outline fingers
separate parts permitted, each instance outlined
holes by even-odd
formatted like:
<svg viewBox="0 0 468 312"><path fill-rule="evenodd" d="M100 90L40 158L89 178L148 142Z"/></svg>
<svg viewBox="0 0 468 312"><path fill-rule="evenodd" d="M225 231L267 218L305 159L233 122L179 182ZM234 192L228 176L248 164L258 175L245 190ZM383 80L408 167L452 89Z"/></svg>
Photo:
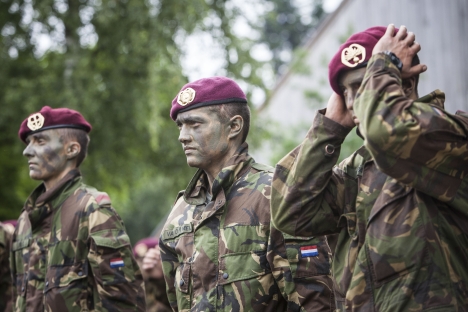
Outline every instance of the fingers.
<svg viewBox="0 0 468 312"><path fill-rule="evenodd" d="M399 29L396 35L395 36L397 39L402 40L406 38L407 36L408 35L406 26L402 25Z"/></svg>
<svg viewBox="0 0 468 312"><path fill-rule="evenodd" d="M394 24L389 24L386 30L385 35L388 36L392 37L394 36L395 28Z"/></svg>
<svg viewBox="0 0 468 312"><path fill-rule="evenodd" d="M419 75L427 70L427 66L424 64L420 64L413 66L403 72L402 73L402 78L404 79Z"/></svg>

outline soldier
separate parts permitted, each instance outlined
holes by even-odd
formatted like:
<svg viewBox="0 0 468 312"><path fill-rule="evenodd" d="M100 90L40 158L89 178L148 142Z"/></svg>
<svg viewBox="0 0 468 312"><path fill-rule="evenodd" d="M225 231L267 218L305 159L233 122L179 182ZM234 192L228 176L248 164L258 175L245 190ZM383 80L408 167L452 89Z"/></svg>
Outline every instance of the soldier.
<svg viewBox="0 0 468 312"><path fill-rule="evenodd" d="M9 254L11 247L11 237L14 230L14 226L10 223L4 222L6 223L0 222L0 312L8 312L12 311L12 304L13 288L11 274L9 266Z"/></svg>
<svg viewBox="0 0 468 312"><path fill-rule="evenodd" d="M79 112L65 108L52 109L46 105L37 113L31 115L22 122L19 132L20 139L27 144L23 154L28 158L30 178L44 182L34 190L27 200L19 218L17 226L13 236L10 263L16 291L14 311L145 311L144 288L141 273L133 256L131 245L122 220L113 208L108 195L84 184L78 168L86 156L91 126Z"/></svg>
<svg viewBox="0 0 468 312"><path fill-rule="evenodd" d="M273 168L255 162L249 154L246 139L250 125L250 112L245 95L235 81L222 77L213 77L198 80L184 86L172 103L171 118L177 123L180 133L179 138L186 156L188 165L199 169L185 190L180 193L161 233L160 248L169 301L174 311L303 311L307 308L300 304L305 302L316 311L329 311L333 309L333 299L326 239L309 238L289 239L290 256L286 255L285 249L275 250L275 246L284 247L281 233L270 235L270 186ZM310 253L300 256L300 248L314 240L317 245L309 245ZM157 257L149 254L144 258L149 270ZM301 285L294 284L293 277L303 281ZM296 261L293 267L289 265L288 259ZM306 273L305 264L309 264L310 272ZM297 263L298 252L302 263ZM271 242L273 237L279 241Z"/></svg>
<svg viewBox="0 0 468 312"><path fill-rule="evenodd" d="M414 36L403 25L397 33L393 25L387 27L374 27L353 35L342 45L329 64L330 84L336 93L330 98L326 109L318 112L304 142L280 161L275 171L272 194L272 221L279 229L292 235L316 235L339 233L333 267L339 311L468 311L468 235L468 113L451 114L444 110L444 94L438 90L418 99L417 84L419 75L427 66L419 64L416 53L421 49ZM342 142L356 124L365 145L335 167Z"/></svg>

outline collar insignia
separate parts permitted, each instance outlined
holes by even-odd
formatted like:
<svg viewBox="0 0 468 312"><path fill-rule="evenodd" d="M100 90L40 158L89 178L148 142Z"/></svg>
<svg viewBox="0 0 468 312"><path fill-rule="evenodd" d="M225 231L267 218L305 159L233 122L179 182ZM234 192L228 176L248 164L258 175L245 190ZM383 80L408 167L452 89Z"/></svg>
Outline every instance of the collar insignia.
<svg viewBox="0 0 468 312"><path fill-rule="evenodd" d="M34 131L42 128L44 123L44 118L42 114L40 113L36 113L32 115L28 118L28 120L27 125L30 130Z"/></svg>
<svg viewBox="0 0 468 312"><path fill-rule="evenodd" d="M341 60L343 64L349 67L356 67L356 66L364 61L366 57L366 51L364 47L358 44L352 44L347 48L343 49L342 53L341 54Z"/></svg>
<svg viewBox="0 0 468 312"><path fill-rule="evenodd" d="M194 100L195 96L196 93L194 89L190 88L187 88L179 93L177 101L180 105L184 106L190 103Z"/></svg>

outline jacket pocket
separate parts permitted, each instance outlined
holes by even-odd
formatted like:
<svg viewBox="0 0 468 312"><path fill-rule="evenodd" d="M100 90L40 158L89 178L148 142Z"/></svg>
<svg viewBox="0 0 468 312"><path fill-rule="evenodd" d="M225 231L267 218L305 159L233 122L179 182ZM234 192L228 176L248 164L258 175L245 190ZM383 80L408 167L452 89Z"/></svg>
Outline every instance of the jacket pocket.
<svg viewBox="0 0 468 312"><path fill-rule="evenodd" d="M331 253L325 237L300 237L284 234L286 252L293 279L298 279L320 275L330 275L330 257Z"/></svg>
<svg viewBox="0 0 468 312"><path fill-rule="evenodd" d="M88 286L87 282L88 272L88 262L79 262L66 266L50 266L47 271L44 288L45 305L49 311L88 311Z"/></svg>
<svg viewBox="0 0 468 312"><path fill-rule="evenodd" d="M272 311L281 310L278 305L281 298L280 291L271 273L271 269L266 258L266 250L245 252L226 254L221 257L220 270L218 274L218 283L221 287L218 288L218 297L220 301L218 305L222 311L230 311L234 302L241 306L247 306L251 308L251 311ZM264 306L269 305L269 307Z"/></svg>

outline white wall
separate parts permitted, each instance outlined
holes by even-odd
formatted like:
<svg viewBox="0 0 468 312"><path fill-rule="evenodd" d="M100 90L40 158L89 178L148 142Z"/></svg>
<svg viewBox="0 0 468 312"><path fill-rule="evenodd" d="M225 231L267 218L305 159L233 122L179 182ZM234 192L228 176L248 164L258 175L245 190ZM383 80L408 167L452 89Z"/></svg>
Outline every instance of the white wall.
<svg viewBox="0 0 468 312"><path fill-rule="evenodd" d="M419 55L422 63L428 65L428 71L420 76L419 92L421 96L435 89L440 89L446 93L446 109L452 113L459 109L468 111L468 0L462 0L355 0L344 0L335 12L329 16L305 46L306 54L303 67L310 69L310 74L300 74L291 70L282 77L273 91L269 101L259 113L270 118L284 127L290 127L299 123L311 123L315 110L326 106L326 101L332 91L328 83L328 63L342 42L352 33L364 30L369 27L379 25L385 26L392 22L397 26L404 25L416 34L416 39L423 47ZM304 94L307 90L317 91L323 99L322 104L309 100ZM268 146L254 152L255 158L259 161L268 162Z"/></svg>

